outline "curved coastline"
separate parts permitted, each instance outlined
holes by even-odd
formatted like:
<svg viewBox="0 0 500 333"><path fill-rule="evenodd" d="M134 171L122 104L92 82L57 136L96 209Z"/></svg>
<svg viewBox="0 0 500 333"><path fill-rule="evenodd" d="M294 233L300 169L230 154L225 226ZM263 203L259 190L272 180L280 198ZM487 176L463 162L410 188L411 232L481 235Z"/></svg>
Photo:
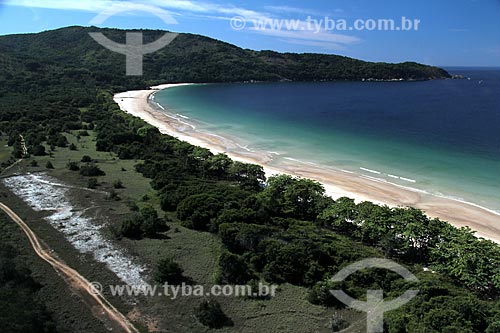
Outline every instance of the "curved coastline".
<svg viewBox="0 0 500 333"><path fill-rule="evenodd" d="M278 174L288 174L316 180L323 184L328 195L337 198L344 196L354 198L357 202L366 201L393 206L409 206L421 209L432 217L436 217L449 222L458 227L468 226L475 231L478 236L500 243L500 213L466 201L449 197L441 196L398 184L382 179L335 168L329 168L290 158L283 158L283 163L276 167L270 165L276 152L256 152L238 143L237 139L201 131L197 127L196 121L170 111L154 101L154 94L160 90L192 84L168 84L151 87L150 90L130 91L116 94L114 99L123 111L138 117L159 129L162 133L170 135L194 145L206 148L215 153L225 153L234 160L262 165L267 176Z"/></svg>

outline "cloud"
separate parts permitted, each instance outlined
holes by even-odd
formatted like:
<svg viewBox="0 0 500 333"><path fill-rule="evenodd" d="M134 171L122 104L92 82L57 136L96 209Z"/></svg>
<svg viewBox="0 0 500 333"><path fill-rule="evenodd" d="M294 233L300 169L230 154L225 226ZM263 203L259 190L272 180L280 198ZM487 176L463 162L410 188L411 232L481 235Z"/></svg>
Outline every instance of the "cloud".
<svg viewBox="0 0 500 333"><path fill-rule="evenodd" d="M329 14L331 13L318 11L313 9L288 6L278 6L271 5L263 7L266 9L266 10L277 13L295 14L319 16L326 16L331 15ZM345 12L341 9L333 9L333 13L338 14Z"/></svg>
<svg viewBox="0 0 500 333"><path fill-rule="evenodd" d="M306 40L296 39L281 39L281 42L282 41L289 44L293 44L300 45L317 47L328 50L340 51L344 51L347 49L345 46L335 43L331 42L317 41Z"/></svg>
<svg viewBox="0 0 500 333"><path fill-rule="evenodd" d="M25 7L34 8L59 9L64 10L78 10L83 11L98 12L102 11L115 3L115 1L103 1L91 0L69 1L47 0L42 1L38 0L6 0L4 5Z"/></svg>
<svg viewBox="0 0 500 333"><path fill-rule="evenodd" d="M315 10L302 8L287 6L265 6L264 8L269 11L275 12L278 13L297 14L308 15L323 15L325 14Z"/></svg>
<svg viewBox="0 0 500 333"><path fill-rule="evenodd" d="M309 9L287 6L264 6L265 12L236 6L227 5L223 6L212 2L188 0L159 0L139 1L134 3L116 0L81 0L73 1L51 0L6 0L4 4L12 6L20 6L32 8L40 8L91 12L99 14L105 12L113 7L128 8L133 12L138 10L137 4L144 6L156 6L166 10L177 11L176 16L187 16L215 20L230 20L234 16L244 17L248 23L244 31L265 35L277 38L288 43L306 45L332 49L339 49L362 41L358 37L333 33L324 30L312 31L305 26L305 21L297 20L299 26L290 28L285 26L279 28L257 29L254 22L268 22L281 18L283 13L294 14L320 15L321 13ZM335 11L339 13L340 9Z"/></svg>
<svg viewBox="0 0 500 333"><path fill-rule="evenodd" d="M317 32L304 30L286 30L268 29L264 30L256 28L250 28L251 31L261 34L276 37L285 38L289 40L294 40L296 44L298 40L314 42L320 42L324 44L340 44L349 45L358 43L362 41L362 40L356 37L347 35L337 34L331 33L324 31ZM303 41L302 45L306 45Z"/></svg>

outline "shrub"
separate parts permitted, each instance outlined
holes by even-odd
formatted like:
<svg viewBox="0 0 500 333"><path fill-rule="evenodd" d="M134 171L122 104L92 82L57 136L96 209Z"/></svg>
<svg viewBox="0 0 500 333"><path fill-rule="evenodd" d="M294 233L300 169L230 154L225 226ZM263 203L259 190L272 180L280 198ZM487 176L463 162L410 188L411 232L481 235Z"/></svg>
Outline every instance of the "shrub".
<svg viewBox="0 0 500 333"><path fill-rule="evenodd" d="M95 189L98 185L98 180L95 178L90 178L89 180L88 178L87 187L90 189Z"/></svg>
<svg viewBox="0 0 500 333"><path fill-rule="evenodd" d="M221 328L225 326L232 326L233 322L228 318L222 310L220 305L217 301L211 300L204 300L201 304L194 309L194 314L197 319L205 326L212 328Z"/></svg>
<svg viewBox="0 0 500 333"><path fill-rule="evenodd" d="M45 147L42 145L36 145L31 149L31 153L36 156L45 156L46 154Z"/></svg>
<svg viewBox="0 0 500 333"><path fill-rule="evenodd" d="M103 171L97 166L93 164L87 164L83 166L82 166L80 170L80 175L88 177L93 177L104 176L105 174L105 172Z"/></svg>
<svg viewBox="0 0 500 333"><path fill-rule="evenodd" d="M81 162L85 163L89 163L92 162L92 158L90 156L86 155L84 155L81 160Z"/></svg>
<svg viewBox="0 0 500 333"><path fill-rule="evenodd" d="M54 169L54 167L52 163L50 162L52 161L47 161L46 165L45 165L47 169Z"/></svg>
<svg viewBox="0 0 500 333"><path fill-rule="evenodd" d="M183 275L183 270L177 262L170 258L160 259L157 265L157 270L155 274L155 280L159 283L163 284L167 283L175 285L182 283L185 279Z"/></svg>
<svg viewBox="0 0 500 333"><path fill-rule="evenodd" d="M55 145L62 148L67 147L68 143L67 138L64 136L60 134L57 138L55 142Z"/></svg>
<svg viewBox="0 0 500 333"><path fill-rule="evenodd" d="M168 231L169 227L165 224L163 219L159 218L157 213L154 208L149 206L141 208L139 212L135 214L129 219L124 221L121 226L120 231L121 235L125 237L135 239L139 239L143 237L155 238L159 232L164 231ZM139 210L136 204L134 202L134 209Z"/></svg>
<svg viewBox="0 0 500 333"><path fill-rule="evenodd" d="M73 151L76 151L77 149L76 145L72 143L69 145L69 149Z"/></svg>
<svg viewBox="0 0 500 333"><path fill-rule="evenodd" d="M349 323L345 320L342 317L342 316L337 313L335 313L332 317L330 323L330 328L331 328L333 332L338 332L343 330L349 327Z"/></svg>
<svg viewBox="0 0 500 333"><path fill-rule="evenodd" d="M152 206L147 206L140 209L140 213L142 220L142 228L143 236L152 238L156 237L158 232L168 230L168 228L165 224L163 219L159 218L157 212Z"/></svg>
<svg viewBox="0 0 500 333"><path fill-rule="evenodd" d="M221 283L240 285L246 284L250 280L255 277L249 268L246 262L243 257L233 254L225 250L219 257L219 271L218 282Z"/></svg>
<svg viewBox="0 0 500 333"><path fill-rule="evenodd" d="M116 189L120 189L124 188L122 181L118 179L119 180L114 181L113 183L113 187Z"/></svg>
<svg viewBox="0 0 500 333"><path fill-rule="evenodd" d="M218 211L222 208L220 201L208 194L199 194L185 198L178 206L177 215L180 220L187 222L185 225L195 230L207 230L212 218L217 216Z"/></svg>
<svg viewBox="0 0 500 333"><path fill-rule="evenodd" d="M307 299L310 303L327 307L343 308L343 304L334 297L330 291L334 289L339 289L330 281L320 281L311 288L307 297Z"/></svg>
<svg viewBox="0 0 500 333"><path fill-rule="evenodd" d="M77 162L68 162L67 167L68 169L72 171L76 171L80 170L80 168Z"/></svg>
<svg viewBox="0 0 500 333"><path fill-rule="evenodd" d="M134 218L129 219L122 222L119 232L121 236L133 239L140 239L142 236L141 226L141 222L139 219L134 217Z"/></svg>
<svg viewBox="0 0 500 333"><path fill-rule="evenodd" d="M113 190L112 189L109 193L108 198L109 200L120 201L121 199L118 194L119 193L117 193Z"/></svg>

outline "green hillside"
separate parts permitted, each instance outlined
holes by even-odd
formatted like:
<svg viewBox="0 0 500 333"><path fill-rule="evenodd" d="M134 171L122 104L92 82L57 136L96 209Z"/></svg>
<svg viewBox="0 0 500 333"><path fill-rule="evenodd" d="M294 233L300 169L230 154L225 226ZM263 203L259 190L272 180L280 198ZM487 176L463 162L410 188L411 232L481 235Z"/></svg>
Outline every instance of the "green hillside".
<svg viewBox="0 0 500 333"><path fill-rule="evenodd" d="M386 63L372 63L335 55L278 53L270 51L259 52L240 48L230 44L199 35L181 34L169 45L155 53L145 56L144 77L123 79L125 56L110 51L95 42L87 33L92 32L102 32L112 40L123 43L125 34L120 30L77 27L70 27L36 34L0 36L0 50L3 74L23 72L23 79L43 73L47 76L52 75L57 78L63 75L94 80L100 84L125 85L129 87L142 81L167 82L208 82L269 81L289 80L298 81L347 80L375 79L382 80L398 79L411 80L420 80L451 77L447 72L439 68L413 63L390 64ZM164 31L141 30L144 34L144 42L148 43L163 35Z"/></svg>

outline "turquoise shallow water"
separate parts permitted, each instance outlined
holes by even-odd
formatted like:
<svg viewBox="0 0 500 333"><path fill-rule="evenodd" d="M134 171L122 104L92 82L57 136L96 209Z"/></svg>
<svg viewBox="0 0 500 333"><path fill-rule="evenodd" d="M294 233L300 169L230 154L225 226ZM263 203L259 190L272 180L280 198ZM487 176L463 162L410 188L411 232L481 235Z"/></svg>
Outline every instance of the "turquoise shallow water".
<svg viewBox="0 0 500 333"><path fill-rule="evenodd" d="M235 138L244 150L273 152L273 164L279 166L286 158L366 175L433 194L471 202L500 212L500 71L455 69L450 72L466 75L470 80L449 80L403 83L347 82L313 83L210 84L170 88L156 94L155 101L174 113L187 117L186 121L192 122L202 131Z"/></svg>

